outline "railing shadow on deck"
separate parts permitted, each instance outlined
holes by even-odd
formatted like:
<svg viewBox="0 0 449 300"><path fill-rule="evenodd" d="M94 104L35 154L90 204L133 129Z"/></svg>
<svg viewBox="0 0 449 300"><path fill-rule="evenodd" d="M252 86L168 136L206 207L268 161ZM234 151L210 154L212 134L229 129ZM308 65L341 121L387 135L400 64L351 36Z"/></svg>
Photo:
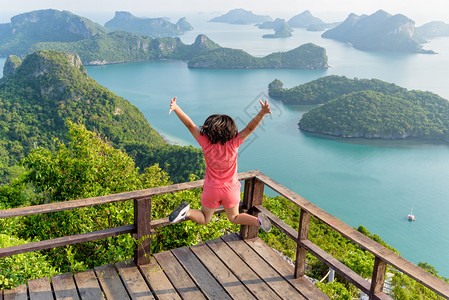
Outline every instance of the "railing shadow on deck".
<svg viewBox="0 0 449 300"><path fill-rule="evenodd" d="M309 252L338 273L372 299L392 299L382 291L385 279L387 264L400 271L442 296L449 299L449 284L448 284L374 241L270 178L259 171L251 171L238 174L239 180L244 180L244 192L242 208L253 214L264 212L269 218L274 226L284 233L297 244L297 248L294 275L297 278L305 275L306 253ZM151 220L151 196L177 192L202 187L205 180L198 180L189 182L160 187L84 199L3 210L0 211L0 218L9 218L54 212L129 200L134 200L134 224L87 233L69 236L4 248L0 248L0 257L46 249L101 239L108 237L131 233L135 239L144 240L136 247L134 259L137 265L148 264L150 257L144 253L150 253L151 238L144 238L154 234L154 228L170 225L168 218ZM359 275L313 243L308 239L310 216L316 218L345 237L373 254L375 258L373 273L370 283ZM299 207L301 211L298 232L262 206L265 185ZM240 235L245 239L250 239L258 236L258 226L241 226ZM215 212L222 213L222 209Z"/></svg>

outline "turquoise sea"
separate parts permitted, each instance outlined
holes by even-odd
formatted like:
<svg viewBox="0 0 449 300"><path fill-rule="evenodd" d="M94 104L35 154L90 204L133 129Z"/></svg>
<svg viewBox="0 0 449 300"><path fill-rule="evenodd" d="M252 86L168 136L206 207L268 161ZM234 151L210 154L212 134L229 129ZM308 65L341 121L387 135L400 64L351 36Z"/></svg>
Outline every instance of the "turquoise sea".
<svg viewBox="0 0 449 300"><path fill-rule="evenodd" d="M250 139L245 142L240 151L239 171L259 169L272 178L353 227L364 226L401 252L404 257L414 263L427 262L435 267L441 275L449 278L449 144L417 141L346 140L313 136L299 131L297 124L301 117L310 107L284 105L277 101L270 99L273 110L272 116L266 118ZM168 115L169 99L177 95L179 104L198 125L211 113L225 113L233 116L241 130L258 109L258 99L266 97L268 83L277 78L288 88L331 74L344 75L350 78L376 78L408 88L431 91L449 100L449 86L447 82L449 66L449 38L434 39L424 47L436 51L437 55L377 53L361 52L341 43L320 38L321 33L295 29L293 37L285 39L262 39L262 35L273 31L258 29L254 26L207 23L205 15L188 19L196 29L181 37L184 43L191 44L199 33L203 33L222 46L242 49L256 56L263 56L273 52L290 50L304 43L311 42L326 48L330 69L321 71L295 70L206 70L188 69L185 61L163 61L86 67L89 75L115 93L127 99L142 111L152 126L172 143L198 146L174 114ZM416 222L407 222L406 217L412 208L416 218ZM0 68L6 60L0 59Z"/></svg>

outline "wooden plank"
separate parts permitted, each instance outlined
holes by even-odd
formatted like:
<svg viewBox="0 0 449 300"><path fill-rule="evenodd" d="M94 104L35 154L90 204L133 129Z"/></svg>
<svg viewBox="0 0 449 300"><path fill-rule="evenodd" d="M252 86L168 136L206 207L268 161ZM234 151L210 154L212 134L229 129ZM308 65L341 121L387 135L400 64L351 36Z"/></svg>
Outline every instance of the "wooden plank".
<svg viewBox="0 0 449 300"><path fill-rule="evenodd" d="M96 275L93 270L88 270L83 272L74 274L74 278L77 286L80 298L84 300L84 299L95 300L100 300L105 299L102 292Z"/></svg>
<svg viewBox="0 0 449 300"><path fill-rule="evenodd" d="M304 246L310 252L321 261L341 275L348 281L355 286L363 291L364 293L369 294L370 290L370 286L369 282L342 263L310 241L308 240L300 241Z"/></svg>
<svg viewBox="0 0 449 300"><path fill-rule="evenodd" d="M375 261L374 263L372 279L371 284L370 295L373 295L382 292L385 280L386 270L387 270L387 266L386 262L382 260L378 257L375 257Z"/></svg>
<svg viewBox="0 0 449 300"><path fill-rule="evenodd" d="M190 248L192 252L196 255L201 262L228 293L233 299L256 299L249 291L239 280L226 266L212 251L206 244L200 244L202 245L191 246Z"/></svg>
<svg viewBox="0 0 449 300"><path fill-rule="evenodd" d="M155 254L154 256L166 275L169 279L177 291L183 299L206 299L194 282L169 250L164 252Z"/></svg>
<svg viewBox="0 0 449 300"><path fill-rule="evenodd" d="M253 207L262 204L264 191L264 184L260 181L254 178L245 181L245 189L244 200L250 214L254 215L256 212L252 210ZM240 225L241 229L240 232L241 236L245 239L253 238L258 236L259 228L258 226Z"/></svg>
<svg viewBox="0 0 449 300"><path fill-rule="evenodd" d="M206 297L210 299L231 299L230 297L220 284L215 279L203 265L188 247L184 247L175 249L171 250L171 251L175 256L178 260L184 267L191 277L196 283Z"/></svg>
<svg viewBox="0 0 449 300"><path fill-rule="evenodd" d="M22 285L16 287L12 289L6 290L3 291L4 300L26 300L28 299L27 288L26 284L22 284Z"/></svg>
<svg viewBox="0 0 449 300"><path fill-rule="evenodd" d="M245 242L279 273L292 285L307 299L316 299L320 300L329 299L329 297L322 292L315 286L305 277L299 278L294 278L294 267L291 265L270 247L263 241L259 238L255 238L257 239L245 240Z"/></svg>
<svg viewBox="0 0 449 300"><path fill-rule="evenodd" d="M122 282L113 265L109 264L101 266L93 268L97 277L101 287L105 295L106 299L111 300L121 300L130 299L125 287Z"/></svg>
<svg viewBox="0 0 449 300"><path fill-rule="evenodd" d="M291 285L265 261L244 242L241 237L235 234L228 234L230 235L222 236L222 238L246 264L258 274L281 298L288 299L306 299Z"/></svg>
<svg viewBox="0 0 449 300"><path fill-rule="evenodd" d="M148 265L138 266L145 279L147 283L150 287L157 299L162 300L181 300L181 299L173 286L161 268L157 263L153 257Z"/></svg>
<svg viewBox="0 0 449 300"><path fill-rule="evenodd" d="M29 296L30 300L45 300L54 299L53 293L51 287L50 281L48 277L43 277L45 278L36 279L28 281L28 286Z"/></svg>
<svg viewBox="0 0 449 300"><path fill-rule="evenodd" d="M151 250L151 236L150 238L151 230L151 197L145 197L147 198L134 199L134 223L136 228L136 232L135 239L139 240L138 246L136 246L134 258L137 265L141 265L148 264L150 260Z"/></svg>
<svg viewBox="0 0 449 300"><path fill-rule="evenodd" d="M241 260L233 250L225 243L220 239L216 239L205 242L208 246L223 262L233 273L248 289L257 299L280 299L280 297L257 275L245 262Z"/></svg>
<svg viewBox="0 0 449 300"><path fill-rule="evenodd" d="M134 224L123 226L97 231L86 233L58 238L36 242L20 245L3 248L0 248L0 257L10 256L12 255L29 252L57 247L90 241L96 240L128 233L132 233L136 230Z"/></svg>
<svg viewBox="0 0 449 300"><path fill-rule="evenodd" d="M66 273L58 275L51 277L51 281L56 300L75 300L79 299L79 297L75 283L75 282L71 273Z"/></svg>
<svg viewBox="0 0 449 300"><path fill-rule="evenodd" d="M126 260L128 261L116 263L115 265L120 276L132 300L145 299L154 299L154 298L149 288L133 260Z"/></svg>
<svg viewBox="0 0 449 300"><path fill-rule="evenodd" d="M22 207L4 210L0 210L0 219L5 218L30 215L54 212L72 209L98 205L141 198L170 193L171 193L203 187L204 180L198 180L196 181L188 182L141 190L120 193L83 199L52 203L26 207ZM244 180L255 176L260 172L256 170L257 171L250 171L237 174L239 180Z"/></svg>
<svg viewBox="0 0 449 300"><path fill-rule="evenodd" d="M422 269L364 235L335 217L331 215L275 181L264 174L259 172L256 177L269 187L296 205L310 213L318 219L347 238L359 245L376 256L380 258L390 265L406 274L418 282L424 285L444 297L449 299L449 284Z"/></svg>
<svg viewBox="0 0 449 300"><path fill-rule="evenodd" d="M295 267L295 272L294 274L295 278L301 277L305 275L306 261L306 256L307 252L305 248L298 244L297 247ZM309 235L310 213L302 209L300 215L298 235L300 240L307 240Z"/></svg>

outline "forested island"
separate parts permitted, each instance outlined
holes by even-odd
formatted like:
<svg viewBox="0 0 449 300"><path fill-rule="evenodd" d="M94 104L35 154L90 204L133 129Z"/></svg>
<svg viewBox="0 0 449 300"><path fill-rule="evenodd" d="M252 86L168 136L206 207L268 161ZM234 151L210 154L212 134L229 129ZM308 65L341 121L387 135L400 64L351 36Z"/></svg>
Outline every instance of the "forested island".
<svg viewBox="0 0 449 300"><path fill-rule="evenodd" d="M363 15L359 16L355 14L350 14L344 22L336 27L325 31L322 35L323 38L328 38L351 44L351 45L360 50L367 51L383 51L413 53L426 53L431 54L435 52L428 50L424 50L421 44L425 42L421 37L415 34L415 22L403 15L397 14L393 16L382 10L380 10L370 15Z"/></svg>
<svg viewBox="0 0 449 300"><path fill-rule="evenodd" d="M347 138L368 138L395 139L416 138L449 142L449 101L433 93L413 90L411 91L393 84L374 79L349 79L343 76L334 75L321 78L290 89L284 89L281 81L275 80L269 84L269 95L274 98L280 99L287 104L322 104L305 113L299 123L300 129L307 132L323 134Z"/></svg>
<svg viewBox="0 0 449 300"><path fill-rule="evenodd" d="M152 37L171 36L182 35L186 31L194 30L192 26L185 17L181 18L176 24L171 23L163 18L144 18L133 16L131 13L123 11L119 11L115 13L114 18L105 23L105 27L110 31L124 31L141 35L146 35Z"/></svg>
<svg viewBox="0 0 449 300"><path fill-rule="evenodd" d="M289 24L285 23L276 28L274 34L269 34L263 35L263 38L284 38L292 36L291 31L292 33L292 29L287 25Z"/></svg>
<svg viewBox="0 0 449 300"><path fill-rule="evenodd" d="M328 68L327 61L327 57L325 49L314 44L308 43L289 51L274 53L261 58L255 57L241 50L222 48L215 49L204 55L191 59L187 65L191 68L242 68L249 69L272 68L323 69Z"/></svg>

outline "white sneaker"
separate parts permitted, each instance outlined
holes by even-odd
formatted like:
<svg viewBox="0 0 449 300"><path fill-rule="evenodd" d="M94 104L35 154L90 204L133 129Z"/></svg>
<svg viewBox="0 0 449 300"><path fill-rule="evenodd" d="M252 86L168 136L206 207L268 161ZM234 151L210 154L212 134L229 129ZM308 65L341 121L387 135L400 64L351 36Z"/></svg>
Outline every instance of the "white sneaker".
<svg viewBox="0 0 449 300"><path fill-rule="evenodd" d="M169 220L171 223L175 223L185 218L187 214L190 209L190 206L188 202L184 202L178 206L169 216Z"/></svg>
<svg viewBox="0 0 449 300"><path fill-rule="evenodd" d="M271 222L266 215L267 214L261 213L258 214L258 219L259 227L263 229L266 232L270 232L272 226Z"/></svg>

